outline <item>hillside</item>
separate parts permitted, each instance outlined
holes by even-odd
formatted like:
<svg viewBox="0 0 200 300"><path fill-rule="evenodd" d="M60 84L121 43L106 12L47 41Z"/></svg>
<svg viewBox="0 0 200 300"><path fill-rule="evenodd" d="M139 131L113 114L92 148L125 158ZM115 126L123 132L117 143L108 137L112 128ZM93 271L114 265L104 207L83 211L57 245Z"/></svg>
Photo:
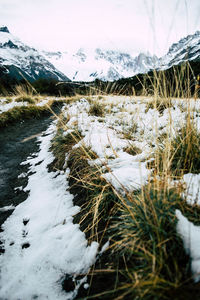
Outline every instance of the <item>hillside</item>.
<svg viewBox="0 0 200 300"><path fill-rule="evenodd" d="M35 49L25 44L18 39L9 32L8 28L4 26L5 27L0 27L0 71L2 75L1 78L2 80L2 77L11 79L12 78L17 80L26 79L32 82L40 78L62 80L69 81L69 79L62 73L58 70Z"/></svg>

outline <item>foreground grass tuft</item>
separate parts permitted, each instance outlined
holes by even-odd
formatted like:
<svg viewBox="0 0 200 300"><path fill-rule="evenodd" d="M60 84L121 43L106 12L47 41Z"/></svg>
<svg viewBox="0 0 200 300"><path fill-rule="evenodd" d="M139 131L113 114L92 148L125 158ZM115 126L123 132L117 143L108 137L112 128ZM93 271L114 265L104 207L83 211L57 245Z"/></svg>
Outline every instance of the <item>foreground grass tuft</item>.
<svg viewBox="0 0 200 300"><path fill-rule="evenodd" d="M185 252L181 238L177 235L176 228L177 219L175 212L177 208L183 210L183 201L174 190L158 189L153 184L149 184L139 192L126 196L118 207L118 214L114 217L110 231L112 234L112 255L119 257L118 264L118 272L122 277L122 281L116 284L116 291L120 299L126 296L126 299L170 299L171 295L183 284L191 277L189 259ZM109 299L116 299L111 296ZM112 265L112 260L110 257L110 262ZM127 282L123 284L123 279Z"/></svg>
<svg viewBox="0 0 200 300"><path fill-rule="evenodd" d="M172 101L169 99L168 98L164 99L157 98L155 99L150 101L146 104L146 108L145 112L148 112L150 108L151 109L155 109L161 114L163 113L165 109L172 107L173 107Z"/></svg>
<svg viewBox="0 0 200 300"><path fill-rule="evenodd" d="M134 156L135 155L142 153L141 149L131 144L123 150L125 151L125 152L129 154Z"/></svg>
<svg viewBox="0 0 200 300"><path fill-rule="evenodd" d="M12 97L7 97L5 103L7 104L12 102L13 101Z"/></svg>
<svg viewBox="0 0 200 300"><path fill-rule="evenodd" d="M89 274L94 281L88 297L94 299L135 299L144 300L179 299L179 293L184 290L184 295L188 294L192 284L192 276L190 268L190 260L184 249L183 243L181 237L177 234L176 227L177 222L176 211L178 209L193 222L199 213L199 208L192 208L183 201L175 189L168 189L164 183L156 182L150 183L141 190L124 196L117 195L113 198L115 205L110 207L106 212L109 217L109 222L104 221L98 229L104 228L108 225L107 232L110 237L110 247L101 259L101 256L96 264L95 270Z"/></svg>
<svg viewBox="0 0 200 300"><path fill-rule="evenodd" d="M171 169L177 173L181 172L182 173L200 173L200 134L196 128L192 126L193 127L187 128L189 127L183 127L180 131L178 135L174 139L171 146L172 148L172 154Z"/></svg>
<svg viewBox="0 0 200 300"><path fill-rule="evenodd" d="M72 131L64 135L64 132L62 128L59 128L54 138L53 138L50 150L52 151L55 157L55 160L53 164L55 169L57 169L62 170L65 164L66 155L66 153L67 155L74 145L80 141L81 137L80 133L77 131Z"/></svg>
<svg viewBox="0 0 200 300"><path fill-rule="evenodd" d="M15 101L16 102L26 102L30 104L35 104L36 102L36 101L33 97L29 96L20 96L16 98Z"/></svg>
<svg viewBox="0 0 200 300"><path fill-rule="evenodd" d="M190 123L183 126L172 140L167 137L166 138L164 143L161 143L156 158L156 162L155 162L157 166L161 172L171 173L175 175L180 176L187 173L196 173L196 174L200 173L200 134L194 124Z"/></svg>
<svg viewBox="0 0 200 300"><path fill-rule="evenodd" d="M98 116L100 117L104 116L104 105L101 104L97 102L93 102L95 103L91 104L89 112L90 115Z"/></svg>
<svg viewBox="0 0 200 300"><path fill-rule="evenodd" d="M70 153L68 159L68 166L70 169L70 177L69 182L70 186L70 190L75 196L74 200L75 204L81 206L81 210L79 214L75 217L75 221L79 223L82 229L86 234L89 241L95 240L100 241L104 240L104 236L111 216L116 207L116 203L118 202L118 196L114 193L112 188L102 176L101 170L98 166L90 162L97 158L97 155L89 148L84 145L80 145L78 148L74 148Z"/></svg>

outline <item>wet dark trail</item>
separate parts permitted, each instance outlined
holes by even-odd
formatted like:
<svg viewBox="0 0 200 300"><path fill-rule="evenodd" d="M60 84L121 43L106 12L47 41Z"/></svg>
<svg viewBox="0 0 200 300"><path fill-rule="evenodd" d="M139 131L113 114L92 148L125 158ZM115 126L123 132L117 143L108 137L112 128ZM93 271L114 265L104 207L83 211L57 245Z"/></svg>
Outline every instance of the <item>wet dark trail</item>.
<svg viewBox="0 0 200 300"><path fill-rule="evenodd" d="M19 189L16 189L16 187L25 187L27 183L28 178L27 176L28 166L19 165L21 162L27 159L27 157L34 155L34 153L38 151L39 145L37 141L37 137L41 132L46 130L54 118L49 112L38 119L25 120L22 122L14 124L0 130L0 227L13 210L2 211L1 207L9 206L11 205L16 206L27 198L27 193L26 193ZM61 110L58 106L53 109L56 114ZM17 177L24 172L24 176L19 178Z"/></svg>

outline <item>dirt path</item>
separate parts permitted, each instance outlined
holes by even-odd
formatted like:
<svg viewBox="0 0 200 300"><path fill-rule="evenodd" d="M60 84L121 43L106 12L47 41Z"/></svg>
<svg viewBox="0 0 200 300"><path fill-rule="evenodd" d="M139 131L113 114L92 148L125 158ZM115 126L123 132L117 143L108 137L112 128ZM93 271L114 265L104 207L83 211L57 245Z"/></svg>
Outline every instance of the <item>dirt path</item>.
<svg viewBox="0 0 200 300"><path fill-rule="evenodd" d="M4 207L15 206L24 201L27 197L27 193L23 192L20 187L25 187L27 183L27 174L28 166L19 165L21 162L27 159L28 156L33 156L38 150L37 136L47 129L47 128L53 119L52 114L48 114L38 119L25 120L22 122L14 124L0 130L0 226L13 211L12 207L9 209L1 209ZM56 114L60 111L60 107L53 108ZM24 176L18 178L18 176L23 173Z"/></svg>

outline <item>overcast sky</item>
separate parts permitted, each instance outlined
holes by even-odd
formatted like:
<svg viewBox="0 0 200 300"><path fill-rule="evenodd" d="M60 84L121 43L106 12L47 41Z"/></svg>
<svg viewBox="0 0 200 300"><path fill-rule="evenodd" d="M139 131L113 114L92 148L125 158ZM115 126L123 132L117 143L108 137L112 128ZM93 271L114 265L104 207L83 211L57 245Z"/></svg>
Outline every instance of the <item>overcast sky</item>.
<svg viewBox="0 0 200 300"><path fill-rule="evenodd" d="M63 51L72 50L82 47L91 48L100 47L116 49L130 52L134 54L141 51L154 53L159 56L165 54L172 43L189 34L193 34L196 30L200 30L200 0L0 0L0 21L1 25L7 25L11 32L23 41L37 48L48 50L59 50Z"/></svg>

